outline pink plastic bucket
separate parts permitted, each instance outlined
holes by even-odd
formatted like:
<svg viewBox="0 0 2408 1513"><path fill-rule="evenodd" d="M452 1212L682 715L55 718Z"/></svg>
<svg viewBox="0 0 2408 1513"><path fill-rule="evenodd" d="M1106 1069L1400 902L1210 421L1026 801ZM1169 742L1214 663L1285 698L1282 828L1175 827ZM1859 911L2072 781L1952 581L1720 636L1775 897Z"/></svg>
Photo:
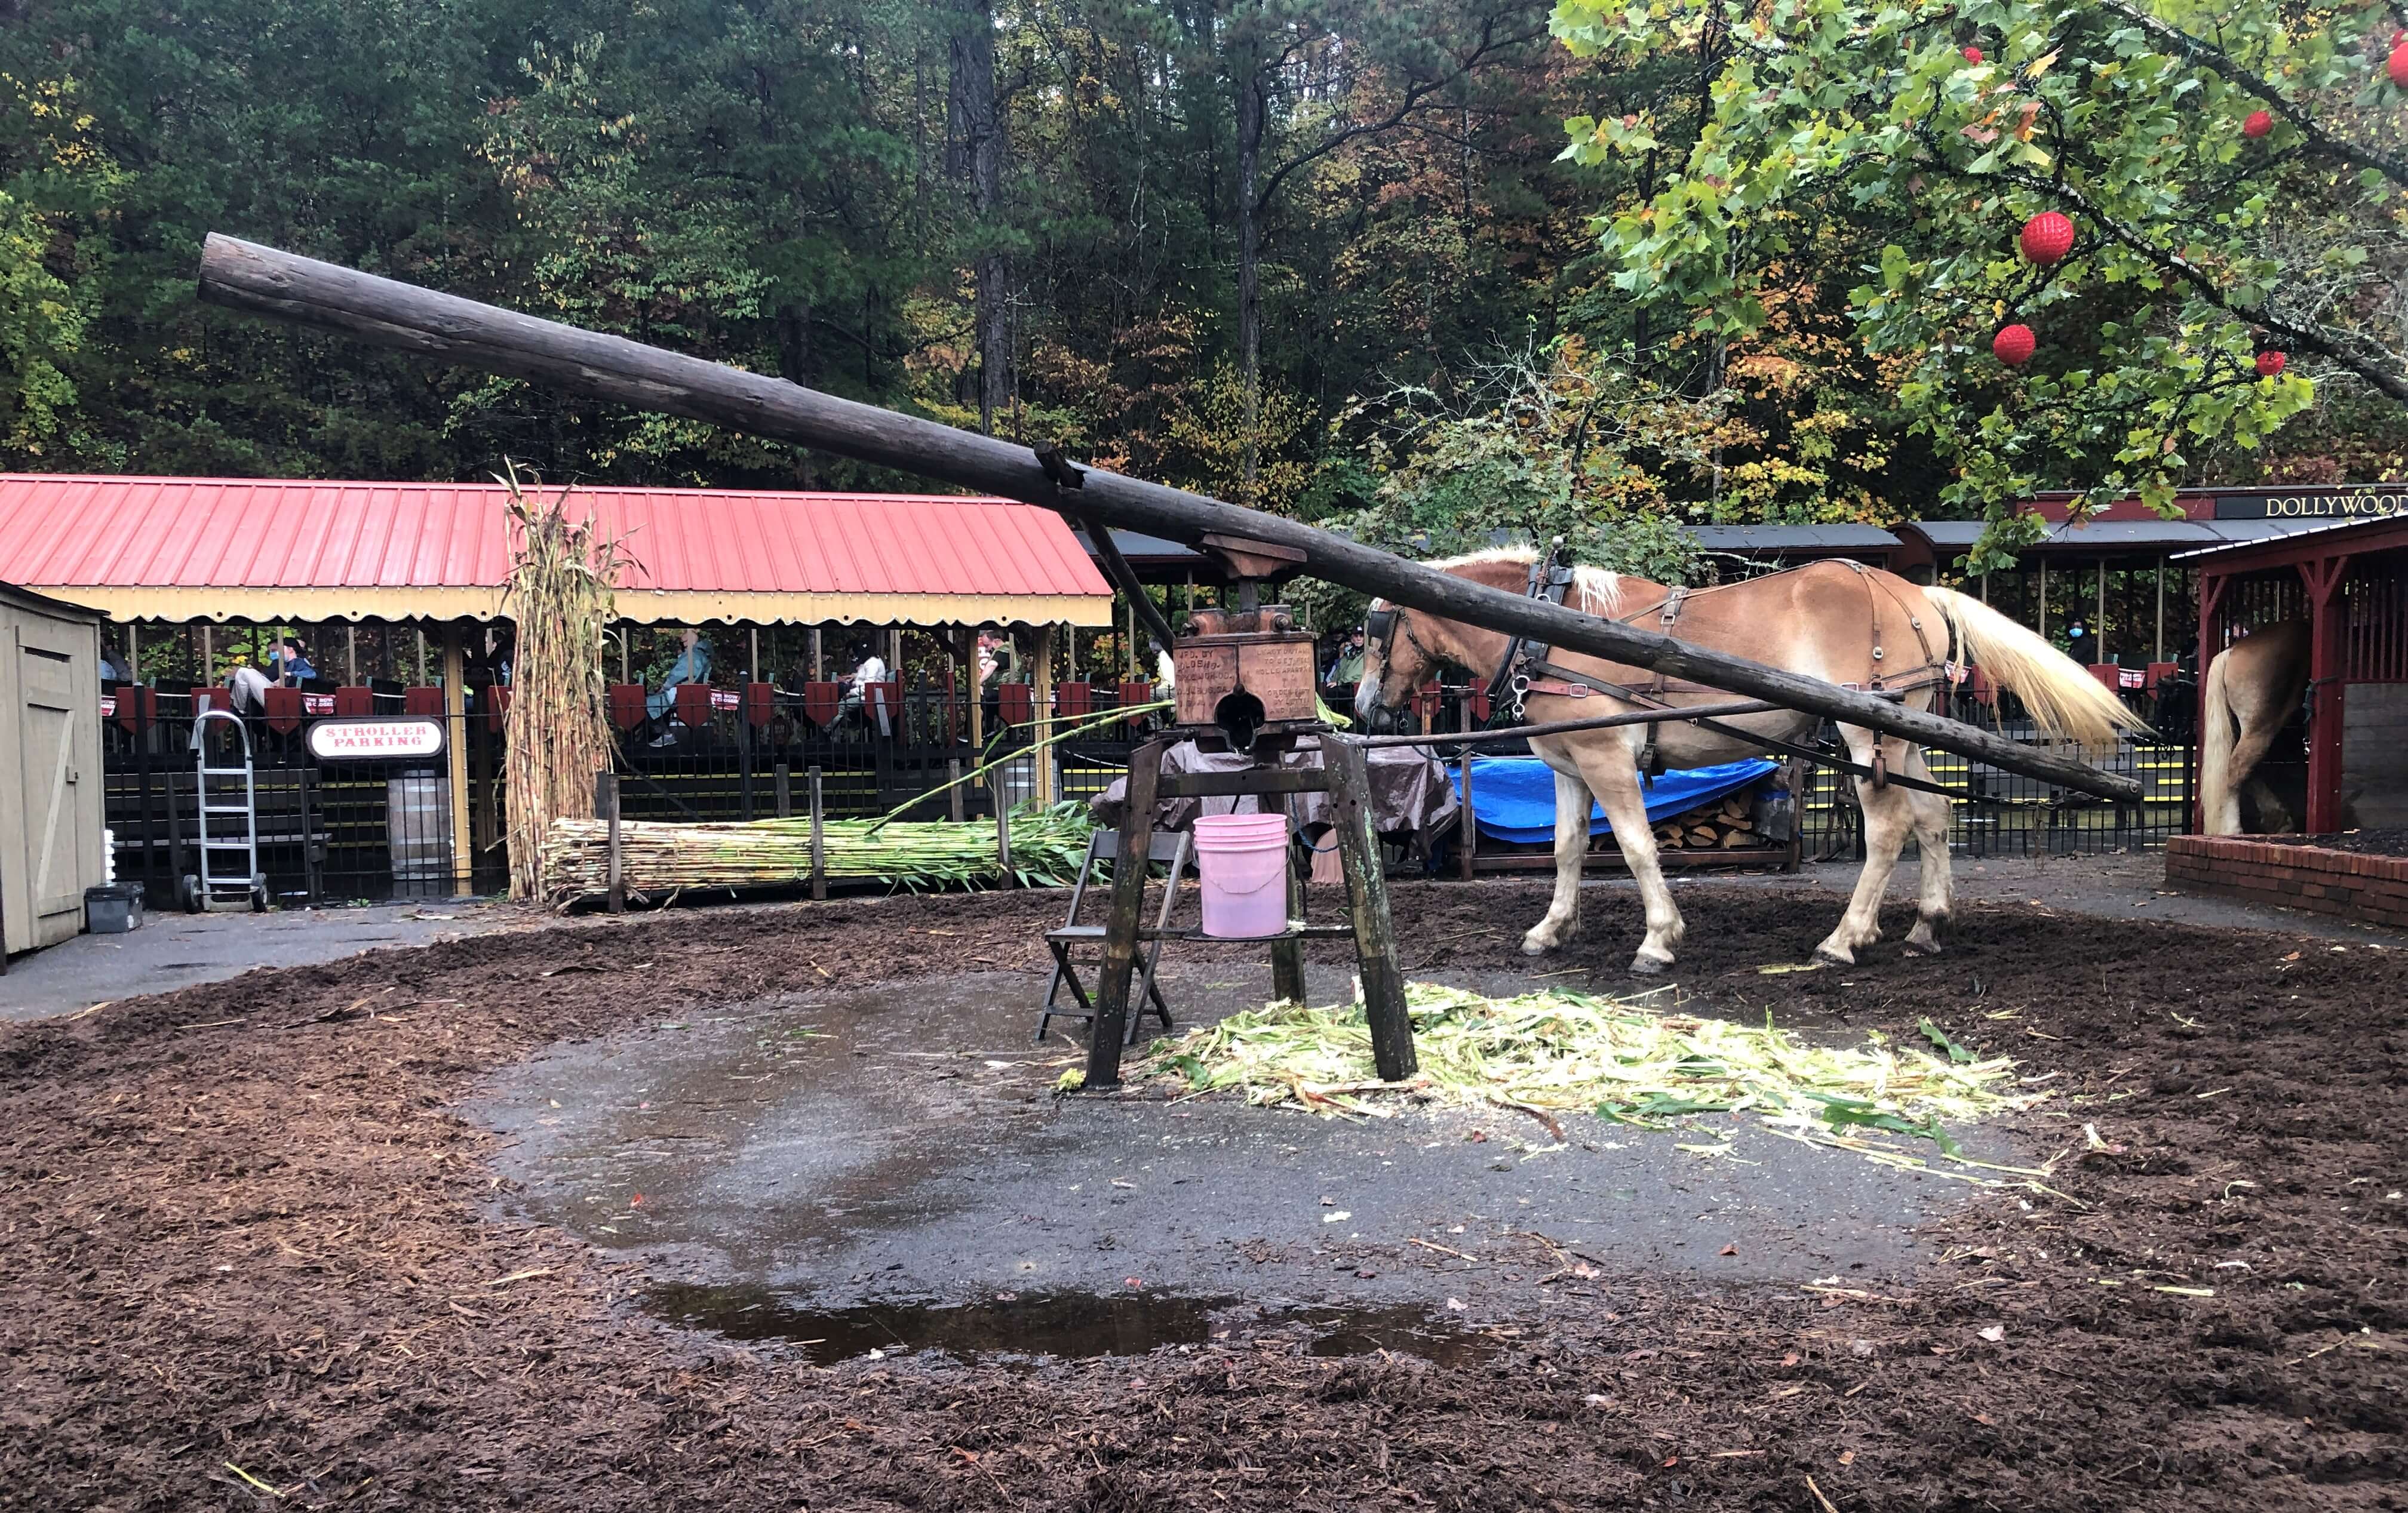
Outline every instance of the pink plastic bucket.
<svg viewBox="0 0 2408 1513"><path fill-rule="evenodd" d="M1287 821L1283 814L1200 816L1195 822L1202 930L1207 936L1228 939L1254 938L1281 934L1287 928Z"/></svg>

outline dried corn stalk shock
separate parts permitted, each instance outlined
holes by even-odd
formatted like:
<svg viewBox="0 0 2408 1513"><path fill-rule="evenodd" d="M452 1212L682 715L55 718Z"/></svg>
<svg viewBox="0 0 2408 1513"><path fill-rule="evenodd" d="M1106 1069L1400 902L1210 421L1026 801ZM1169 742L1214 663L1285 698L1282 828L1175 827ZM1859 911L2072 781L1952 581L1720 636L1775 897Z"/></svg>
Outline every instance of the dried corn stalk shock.
<svg viewBox="0 0 2408 1513"><path fill-rule="evenodd" d="M1153 1044L1136 1072L1191 1094L1229 1091L1256 1105L1288 1106L1329 1116L1388 1117L1424 1100L1445 1106L1497 1106L1536 1111L1589 1111L1628 1124L1663 1130L1687 1115L1722 1114L1753 1118L1773 1134L1899 1165L1983 1183L1995 1180L1928 1164L1918 1147L1957 1165L2040 1179L2048 1170L1993 1165L1966 1157L1949 1129L2037 1105L2047 1095L2017 1089L2009 1058L1980 1059L1933 1029L1926 1032L1940 1054L1873 1034L1855 1048L1811 1046L1782 1030L1668 1011L1646 1002L1670 989L1631 999L1552 990L1497 999L1452 987L1418 982L1407 985L1421 1073L1409 1083L1383 1084L1374 1072L1369 1035L1359 1006L1270 1005Z"/></svg>
<svg viewBox="0 0 2408 1513"><path fill-rule="evenodd" d="M541 858L552 824L560 818L592 820L595 774L610 766L615 741L609 719L603 639L615 614L614 585L625 563L615 541L601 536L593 519L570 517L566 489L547 503L531 499L523 489L534 480L513 462L500 480L509 488L513 558L503 599L516 629L506 729L505 793L511 897L533 897L543 892Z"/></svg>

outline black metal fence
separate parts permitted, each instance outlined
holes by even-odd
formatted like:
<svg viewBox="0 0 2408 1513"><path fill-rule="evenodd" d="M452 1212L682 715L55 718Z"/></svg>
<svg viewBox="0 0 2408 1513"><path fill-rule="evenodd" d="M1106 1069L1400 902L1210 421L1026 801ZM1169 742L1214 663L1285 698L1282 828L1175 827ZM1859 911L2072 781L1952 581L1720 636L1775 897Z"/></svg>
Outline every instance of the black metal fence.
<svg viewBox="0 0 2408 1513"><path fill-rule="evenodd" d="M1151 688L1073 688L1041 717L1023 692L982 707L975 724L967 699L940 689L888 687L862 703L757 685L664 707L618 710L622 814L638 821L739 820L807 812L810 772L819 770L824 811L835 817L882 814L910 804L913 818L980 817L1036 796L1038 761L1050 762L1058 795L1082 800L1118 778L1134 746L1164 719L1158 712L1111 718L1154 699ZM383 685L366 690L287 692L268 712L206 723L209 765L238 768L248 743L258 873L267 894L281 901L344 902L498 892L507 886L503 694L477 690L465 715L443 714L438 691ZM1964 856L2065 854L2155 847L2190 825L2193 764L2184 686L2130 694L2143 717L2184 733L2184 741L2128 741L2100 764L2143 779L2148 792L2137 805L2103 802L1944 752L1926 753L1936 778L1966 792L1953 806L1951 847ZM200 691L112 690L104 721L107 809L120 877L143 880L161 903L182 898L207 838L215 872L252 864L225 842L243 834L236 814L202 812L193 736ZM445 751L430 757L325 758L311 753L308 730L321 720L408 714L441 721ZM1815 767L1800 805L1808 856L1852 856L1859 845L1858 816L1843 774ZM1488 717L1477 691L1452 686L1426 691L1404 717L1407 730L1452 731ZM2029 724L2009 700L1960 707L1957 713L2014 738L2029 739ZM1094 726L1046 751L1029 751L1036 732L1094 721ZM239 779L210 778L210 808L236 804ZM987 778L924 798L951 779L999 761ZM452 749L466 778L454 794Z"/></svg>
<svg viewBox="0 0 2408 1513"><path fill-rule="evenodd" d="M1036 757L1027 752L1037 730L1094 724L1049 751L1058 794L1082 799L1117 778L1139 737L1159 716L1111 717L1151 701L1151 690L1070 687L1041 722L1025 689L982 707L974 724L968 700L939 689L889 686L859 703L755 685L653 707L618 709L622 814L632 820L731 821L808 811L810 772L819 770L824 811L837 817L884 814L993 761L1002 764L987 777L910 806L913 818L991 816L996 799L1015 805L1037 794ZM208 766L250 769L257 870L270 897L286 902L368 901L497 892L507 887L504 757L505 692L473 690L466 714L444 714L439 691L380 684L368 689L280 691L270 710L204 721ZM227 843L247 831L236 813L202 813L193 735L199 710L224 696L215 690L121 688L104 694L106 808L120 878L143 880L155 901L180 900L198 871L205 838L218 873L252 864ZM322 720L402 715L440 721L444 752L419 758L324 758L310 751L309 728ZM239 805L240 778L210 777L210 808ZM457 747L466 778L455 797L450 751Z"/></svg>

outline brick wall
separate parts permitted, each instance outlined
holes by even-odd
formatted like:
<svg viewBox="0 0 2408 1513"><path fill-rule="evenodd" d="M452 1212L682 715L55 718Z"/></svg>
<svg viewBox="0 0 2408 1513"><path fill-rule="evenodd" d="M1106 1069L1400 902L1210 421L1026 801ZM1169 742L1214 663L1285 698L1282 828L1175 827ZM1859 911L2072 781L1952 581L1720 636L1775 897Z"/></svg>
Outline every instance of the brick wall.
<svg viewBox="0 0 2408 1513"><path fill-rule="evenodd" d="M2175 890L2329 914L2393 928L2408 928L2408 858L2360 854L2266 837L2183 835L2171 837L2166 848L2167 885Z"/></svg>

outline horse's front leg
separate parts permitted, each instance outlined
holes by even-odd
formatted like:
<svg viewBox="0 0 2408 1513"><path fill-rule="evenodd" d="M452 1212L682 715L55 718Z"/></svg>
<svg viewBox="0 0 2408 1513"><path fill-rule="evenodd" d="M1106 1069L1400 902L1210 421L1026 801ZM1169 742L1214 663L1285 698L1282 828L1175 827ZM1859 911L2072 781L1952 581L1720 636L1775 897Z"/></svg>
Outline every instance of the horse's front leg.
<svg viewBox="0 0 2408 1513"><path fill-rule="evenodd" d="M1542 955L1573 937L1578 933L1578 894L1589 835L1591 793L1575 772L1555 770L1555 885L1550 906L1544 917L1526 934L1522 948L1526 955Z"/></svg>
<svg viewBox="0 0 2408 1513"><path fill-rule="evenodd" d="M1602 742L1583 756L1582 771L1611 823L1612 835L1641 894L1645 911L1646 933L1629 965L1632 972L1643 975L1660 974L1671 965L1684 932L1684 922L1663 878L1633 751L1624 741Z"/></svg>

